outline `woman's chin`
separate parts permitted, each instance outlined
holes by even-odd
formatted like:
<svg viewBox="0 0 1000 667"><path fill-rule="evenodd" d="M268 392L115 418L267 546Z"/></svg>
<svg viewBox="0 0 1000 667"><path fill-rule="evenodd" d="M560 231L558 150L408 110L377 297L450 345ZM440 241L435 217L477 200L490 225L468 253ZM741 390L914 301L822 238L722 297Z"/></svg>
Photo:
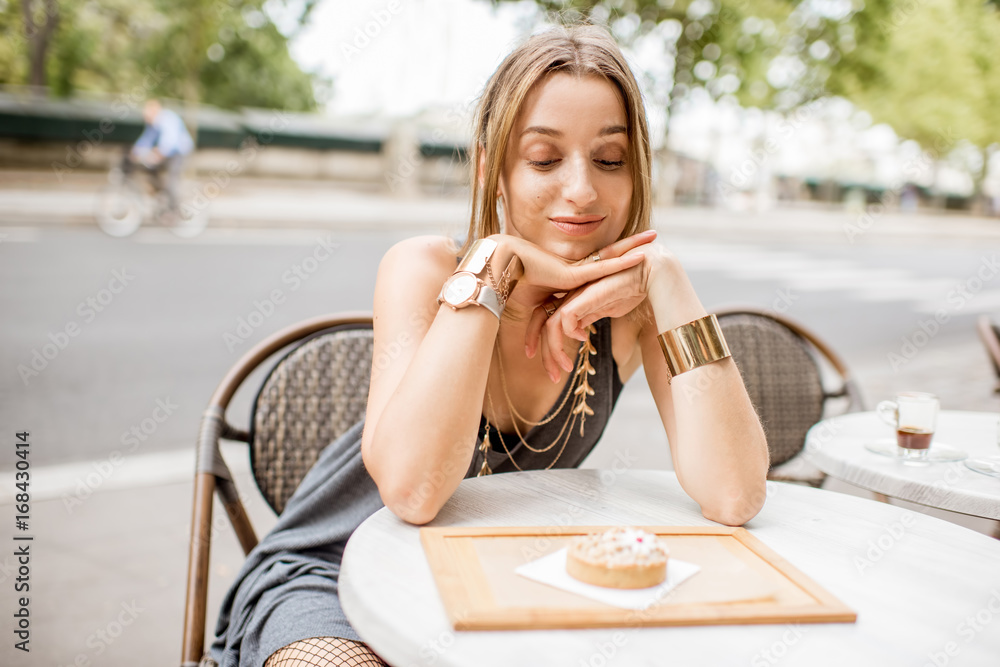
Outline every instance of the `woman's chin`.
<svg viewBox="0 0 1000 667"><path fill-rule="evenodd" d="M593 254L599 248L594 248L592 242L586 244L579 241L564 241L556 240L549 243L545 248L550 252L570 261L579 261L584 259Z"/></svg>
<svg viewBox="0 0 1000 667"><path fill-rule="evenodd" d="M613 242L613 240L602 243L600 239L592 238L583 239L579 238L561 237L550 235L533 235L525 236L517 234L523 238L537 245L546 251L570 261L579 261L588 257L601 248Z"/></svg>

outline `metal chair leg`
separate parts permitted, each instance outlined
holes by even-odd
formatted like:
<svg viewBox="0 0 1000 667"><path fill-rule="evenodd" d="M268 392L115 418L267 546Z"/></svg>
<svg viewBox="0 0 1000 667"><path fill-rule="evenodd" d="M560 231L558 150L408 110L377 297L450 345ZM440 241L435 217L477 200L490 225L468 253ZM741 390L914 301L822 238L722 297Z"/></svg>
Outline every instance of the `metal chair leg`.
<svg viewBox="0 0 1000 667"><path fill-rule="evenodd" d="M212 515L212 504L216 478L212 473L203 472L196 476L195 484L186 596L181 665L185 667L197 667L201 660L204 648Z"/></svg>

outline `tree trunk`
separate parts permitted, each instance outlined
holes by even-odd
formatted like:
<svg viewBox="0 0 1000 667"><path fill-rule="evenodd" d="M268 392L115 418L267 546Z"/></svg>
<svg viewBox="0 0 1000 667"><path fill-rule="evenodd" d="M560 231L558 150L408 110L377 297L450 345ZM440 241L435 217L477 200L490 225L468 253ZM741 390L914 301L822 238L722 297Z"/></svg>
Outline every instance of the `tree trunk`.
<svg viewBox="0 0 1000 667"><path fill-rule="evenodd" d="M22 11L24 19L24 32L27 42L29 65L29 84L39 90L45 87L47 82L46 69L47 52L50 42L58 23L58 9L56 0L41 0L44 6L44 15L37 23L35 15L38 4L35 0L22 0Z"/></svg>
<svg viewBox="0 0 1000 667"><path fill-rule="evenodd" d="M973 182L973 190L971 206L972 215L983 216L989 215L990 211L990 203L987 195L984 190L984 184L988 171L988 167L991 154L988 147L981 149L977 146L982 159L980 168L977 173L972 174Z"/></svg>

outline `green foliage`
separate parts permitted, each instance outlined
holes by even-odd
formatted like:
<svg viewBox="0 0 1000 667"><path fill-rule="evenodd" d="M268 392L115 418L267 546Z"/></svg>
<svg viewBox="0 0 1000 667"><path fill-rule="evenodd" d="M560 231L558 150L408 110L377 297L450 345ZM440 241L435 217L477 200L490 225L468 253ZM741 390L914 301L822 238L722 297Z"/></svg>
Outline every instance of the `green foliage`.
<svg viewBox="0 0 1000 667"><path fill-rule="evenodd" d="M201 81L206 91L206 101L221 107L252 106L266 108L281 108L293 111L308 111L316 108L311 78L302 73L297 64L291 58L274 25L268 25L251 33L245 40L237 34L224 46L225 56L218 62L206 61L201 70Z"/></svg>
<svg viewBox="0 0 1000 667"><path fill-rule="evenodd" d="M316 109L313 84L320 83L314 75L302 71L288 54L288 38L279 32L262 8L266 0L100 0L59 0L59 24L45 62L48 84L53 94L66 97L80 91L120 94L145 94L203 102L225 108L246 106L303 111ZM19 3L0 0L0 83L22 84L27 81L27 51ZM304 5L307 12L316 1L311 0Z"/></svg>
<svg viewBox="0 0 1000 667"><path fill-rule="evenodd" d="M828 73L822 61L831 55L835 58L838 21L806 11L794 0L535 0L553 21L570 21L583 17L608 26L622 44L632 44L649 37L660 37L665 58L673 63L673 85L669 93L668 106L683 98L695 88L705 89L714 99L729 97L746 106L790 108L809 101L823 93L823 83ZM828 45L820 58L810 55L807 49L820 40Z"/></svg>
<svg viewBox="0 0 1000 667"><path fill-rule="evenodd" d="M843 96L871 114L874 120L891 125L901 137L914 139L941 155L963 140L982 147L1000 141L1000 52L1000 0L854 0L846 4L790 0L535 0L551 20L567 22L586 17L596 23L607 25L622 43L631 44L651 36L661 37L664 59L674 64L667 94L652 95L655 101L669 107L700 87L716 99L728 97L743 105L786 110L830 94Z"/></svg>
<svg viewBox="0 0 1000 667"><path fill-rule="evenodd" d="M938 154L946 152L962 140L983 147L1000 140L1000 126L996 122L1000 100L1000 70L996 63L1000 41L1000 16L995 8L961 0L923 0L906 3L887 0L866 0L866 7L851 18L858 32L858 48L845 55L829 88L830 92L842 95L871 113L874 120L890 124L900 136L912 139Z"/></svg>
<svg viewBox="0 0 1000 667"><path fill-rule="evenodd" d="M24 38L23 20L21 15L19 3L0 1L0 82L27 82L28 72L27 43Z"/></svg>

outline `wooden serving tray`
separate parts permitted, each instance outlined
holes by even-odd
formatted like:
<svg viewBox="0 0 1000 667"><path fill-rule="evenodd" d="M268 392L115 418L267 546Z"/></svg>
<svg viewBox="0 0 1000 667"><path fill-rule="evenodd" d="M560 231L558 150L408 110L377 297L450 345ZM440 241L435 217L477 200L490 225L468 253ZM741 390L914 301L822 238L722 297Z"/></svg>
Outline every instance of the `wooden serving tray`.
<svg viewBox="0 0 1000 667"><path fill-rule="evenodd" d="M632 610L615 607L522 577L514 572L515 568L566 546L573 536L607 530L613 526L533 527L421 528L420 535L427 558L454 630L507 630L733 624L855 622L857 614L743 528L638 526L665 539L672 557L699 565L702 570L646 610Z"/></svg>

